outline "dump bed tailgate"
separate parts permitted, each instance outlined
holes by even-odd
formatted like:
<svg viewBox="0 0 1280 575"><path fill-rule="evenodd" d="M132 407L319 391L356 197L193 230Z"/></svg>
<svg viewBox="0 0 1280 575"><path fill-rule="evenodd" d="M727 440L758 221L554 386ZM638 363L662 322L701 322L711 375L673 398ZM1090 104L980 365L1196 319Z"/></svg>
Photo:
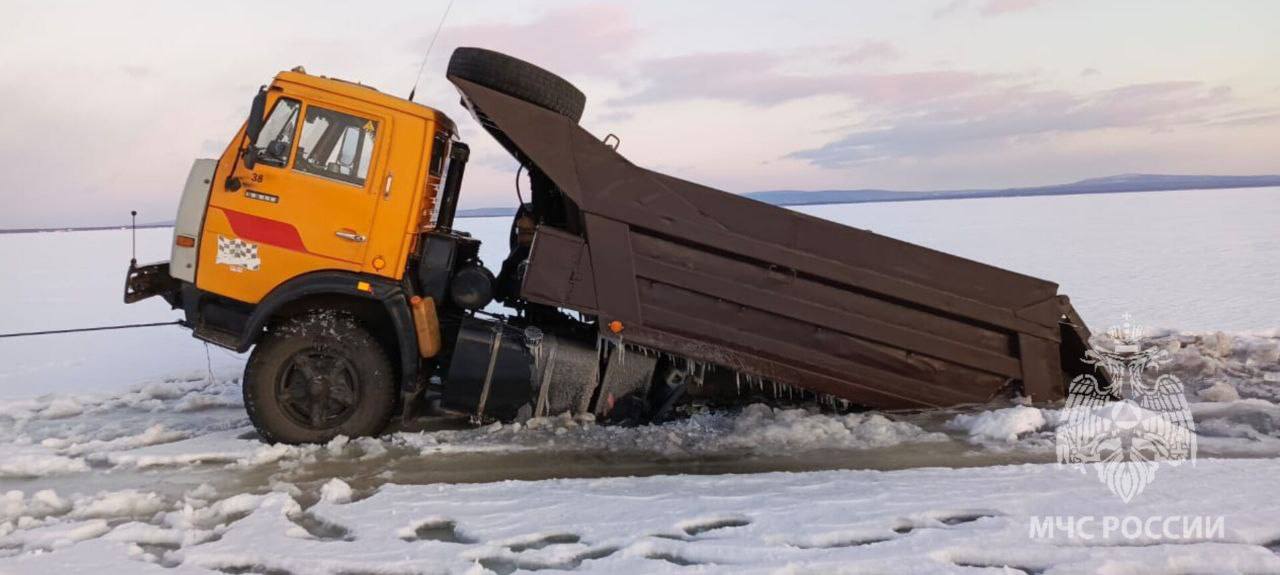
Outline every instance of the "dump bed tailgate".
<svg viewBox="0 0 1280 575"><path fill-rule="evenodd" d="M547 175L580 210L582 229L571 231L547 227L538 229L521 295L530 300L599 316L602 327L620 321L622 340L877 407L929 407L983 401L1014 383L1037 400L1056 400L1064 394L1063 361L1078 353L1088 333L1055 283L1023 275L706 187L635 166L574 123L561 116L465 80L453 78L478 119L509 149Z"/></svg>

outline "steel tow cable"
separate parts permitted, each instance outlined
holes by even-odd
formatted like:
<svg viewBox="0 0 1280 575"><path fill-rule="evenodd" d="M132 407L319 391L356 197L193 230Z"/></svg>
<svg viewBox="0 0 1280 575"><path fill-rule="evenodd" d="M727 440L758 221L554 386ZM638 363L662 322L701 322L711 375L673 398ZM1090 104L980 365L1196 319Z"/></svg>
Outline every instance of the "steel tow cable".
<svg viewBox="0 0 1280 575"><path fill-rule="evenodd" d="M150 323L130 324L81 328L10 333L0 334L0 338L7 338L46 335L113 330L174 325L181 325L180 319L175 321Z"/></svg>

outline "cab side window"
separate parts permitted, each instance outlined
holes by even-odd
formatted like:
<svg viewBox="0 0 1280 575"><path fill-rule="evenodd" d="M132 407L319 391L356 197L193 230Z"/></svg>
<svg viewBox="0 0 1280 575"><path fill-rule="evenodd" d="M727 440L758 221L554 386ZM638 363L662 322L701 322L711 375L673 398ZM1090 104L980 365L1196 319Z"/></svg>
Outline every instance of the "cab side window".
<svg viewBox="0 0 1280 575"><path fill-rule="evenodd" d="M277 167L283 167L287 165L297 125L298 114L301 106L297 100L281 98L276 103L260 131L255 146L257 161Z"/></svg>
<svg viewBox="0 0 1280 575"><path fill-rule="evenodd" d="M308 105L293 166L300 171L360 186L365 184L371 162L377 130L376 121Z"/></svg>

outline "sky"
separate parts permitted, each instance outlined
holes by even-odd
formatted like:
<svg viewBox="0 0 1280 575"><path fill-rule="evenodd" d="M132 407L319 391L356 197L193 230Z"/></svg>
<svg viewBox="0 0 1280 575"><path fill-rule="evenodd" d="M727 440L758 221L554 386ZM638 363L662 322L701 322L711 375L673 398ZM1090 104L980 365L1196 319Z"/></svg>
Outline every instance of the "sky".
<svg viewBox="0 0 1280 575"><path fill-rule="evenodd" d="M444 72L451 49L464 45L500 50L550 69L576 84L589 96L583 126L600 137L613 133L621 139L619 151L637 164L736 193L785 189L959 189L1051 184L1122 173L1223 174L1280 174L1280 2L1272 0L794 0L782 2L655 0L620 2L569 0L457 0L426 62L416 100L454 117L473 151L461 207L515 206L515 164L462 110ZM0 228L123 224L135 208L142 222L172 220L186 174L194 158L217 157L243 121L255 90L279 71L303 64L309 72L361 82L393 94L408 95L448 0L344 2L6 1L0 23L0 154L6 166L0 188Z"/></svg>

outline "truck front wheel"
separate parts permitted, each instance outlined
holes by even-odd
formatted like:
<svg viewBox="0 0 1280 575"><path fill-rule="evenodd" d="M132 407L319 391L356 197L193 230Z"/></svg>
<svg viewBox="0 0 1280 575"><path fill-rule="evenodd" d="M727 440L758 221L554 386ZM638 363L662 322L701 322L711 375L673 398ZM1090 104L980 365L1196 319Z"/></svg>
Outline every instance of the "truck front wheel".
<svg viewBox="0 0 1280 575"><path fill-rule="evenodd" d="M245 405L252 422L265 441L295 444L326 442L339 435L354 436L376 435L386 426L394 409L395 389L393 370L385 352L377 340L351 316L336 312L318 312L290 318L274 326L255 347L246 366L243 385Z"/></svg>

